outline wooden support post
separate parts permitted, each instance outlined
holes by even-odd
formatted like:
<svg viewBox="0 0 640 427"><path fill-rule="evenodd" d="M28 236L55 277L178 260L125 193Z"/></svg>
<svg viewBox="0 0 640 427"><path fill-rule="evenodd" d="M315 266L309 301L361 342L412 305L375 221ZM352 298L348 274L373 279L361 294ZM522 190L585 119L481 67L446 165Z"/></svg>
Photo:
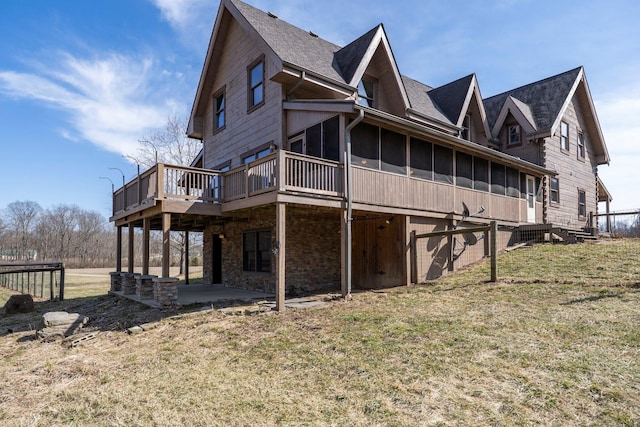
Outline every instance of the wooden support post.
<svg viewBox="0 0 640 427"><path fill-rule="evenodd" d="M347 268L346 264L347 260L347 244L349 244L347 241L347 212L345 208L342 213L340 228L341 246L341 292L343 297L347 297L348 292L347 287Z"/></svg>
<svg viewBox="0 0 640 427"><path fill-rule="evenodd" d="M142 275L148 275L149 273L150 246L150 218L143 218L143 239L142 243L143 247L142 270Z"/></svg>
<svg viewBox="0 0 640 427"><path fill-rule="evenodd" d="M64 300L64 293L65 273L65 268L63 264L61 264L60 267L60 281L59 296L59 300L62 301Z"/></svg>
<svg viewBox="0 0 640 427"><path fill-rule="evenodd" d="M134 226L132 222L130 222L128 228L128 272L132 274L134 273Z"/></svg>
<svg viewBox="0 0 640 427"><path fill-rule="evenodd" d="M412 247L411 232L409 231L411 226L410 217L405 215L404 220L404 241L405 249L404 253L405 261L404 269L405 281L405 285L408 286L415 282L411 279L413 278L412 269Z"/></svg>
<svg viewBox="0 0 640 427"><path fill-rule="evenodd" d="M184 249L185 253L184 266L185 284L189 284L189 260L190 256L189 251L189 232L185 230L184 235L184 243L185 247Z"/></svg>
<svg viewBox="0 0 640 427"><path fill-rule="evenodd" d="M491 227L490 234L490 241L491 263L491 282L497 282L497 233L498 229L496 221L491 221L490 226Z"/></svg>
<svg viewBox="0 0 640 427"><path fill-rule="evenodd" d="M122 269L122 226L118 226L117 228L116 239L116 271L121 273Z"/></svg>
<svg viewBox="0 0 640 427"><path fill-rule="evenodd" d="M410 252L411 282L418 284L418 276L417 253L417 245L416 230L412 230L410 236Z"/></svg>
<svg viewBox="0 0 640 427"><path fill-rule="evenodd" d="M162 216L162 278L169 278L170 274L170 237L171 213L163 213Z"/></svg>
<svg viewBox="0 0 640 427"><path fill-rule="evenodd" d="M285 312L285 274L286 242L286 205L283 203L276 203L276 240L275 244L276 264L276 310L279 312Z"/></svg>

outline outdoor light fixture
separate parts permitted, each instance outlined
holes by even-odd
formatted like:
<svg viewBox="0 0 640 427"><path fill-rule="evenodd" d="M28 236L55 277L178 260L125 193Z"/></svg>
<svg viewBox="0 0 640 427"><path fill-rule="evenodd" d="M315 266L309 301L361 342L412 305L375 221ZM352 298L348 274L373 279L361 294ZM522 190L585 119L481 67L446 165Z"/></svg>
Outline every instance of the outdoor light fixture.
<svg viewBox="0 0 640 427"><path fill-rule="evenodd" d="M224 233L221 233L217 236L221 239L225 239L225 237L226 237Z"/></svg>

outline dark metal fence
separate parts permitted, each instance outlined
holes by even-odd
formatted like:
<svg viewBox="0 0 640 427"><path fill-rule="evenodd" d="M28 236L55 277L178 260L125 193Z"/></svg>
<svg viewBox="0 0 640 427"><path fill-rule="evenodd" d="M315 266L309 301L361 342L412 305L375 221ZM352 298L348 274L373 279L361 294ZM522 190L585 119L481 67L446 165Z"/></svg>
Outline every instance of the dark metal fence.
<svg viewBox="0 0 640 427"><path fill-rule="evenodd" d="M64 279L65 269L63 263L28 263L26 264L0 264L0 286L25 294L30 294L35 297L40 298L48 298L51 300L64 300Z"/></svg>

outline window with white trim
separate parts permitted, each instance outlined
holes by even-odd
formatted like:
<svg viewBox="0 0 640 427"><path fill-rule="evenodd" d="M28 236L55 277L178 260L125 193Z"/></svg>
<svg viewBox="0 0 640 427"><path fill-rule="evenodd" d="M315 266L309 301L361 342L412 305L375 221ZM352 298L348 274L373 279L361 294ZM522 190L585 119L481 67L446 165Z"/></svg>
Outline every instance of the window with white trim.
<svg viewBox="0 0 640 427"><path fill-rule="evenodd" d="M567 123L565 122L561 122L561 133L560 137L561 147L562 150L569 151L570 148L569 143L569 127Z"/></svg>
<svg viewBox="0 0 640 427"><path fill-rule="evenodd" d="M584 159L585 157L586 150L585 149L585 141L584 134L582 131L578 131L578 135L577 144L578 150L577 148L578 157Z"/></svg>

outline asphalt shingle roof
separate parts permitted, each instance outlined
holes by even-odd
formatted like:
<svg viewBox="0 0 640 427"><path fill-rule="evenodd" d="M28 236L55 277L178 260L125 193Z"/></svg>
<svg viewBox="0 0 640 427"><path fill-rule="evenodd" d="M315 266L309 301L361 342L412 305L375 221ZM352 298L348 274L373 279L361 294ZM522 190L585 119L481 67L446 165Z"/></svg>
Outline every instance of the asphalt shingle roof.
<svg viewBox="0 0 640 427"><path fill-rule="evenodd" d="M563 73L532 83L520 87L485 99L484 104L489 126L493 127L508 96L527 105L530 109L531 115L537 129L541 131L550 129L559 114L562 107L567 98L572 87L582 68L582 66Z"/></svg>
<svg viewBox="0 0 640 427"><path fill-rule="evenodd" d="M434 89L428 93L429 95L434 102L438 105L449 120L453 123L457 123L473 78L473 74L472 74Z"/></svg>

